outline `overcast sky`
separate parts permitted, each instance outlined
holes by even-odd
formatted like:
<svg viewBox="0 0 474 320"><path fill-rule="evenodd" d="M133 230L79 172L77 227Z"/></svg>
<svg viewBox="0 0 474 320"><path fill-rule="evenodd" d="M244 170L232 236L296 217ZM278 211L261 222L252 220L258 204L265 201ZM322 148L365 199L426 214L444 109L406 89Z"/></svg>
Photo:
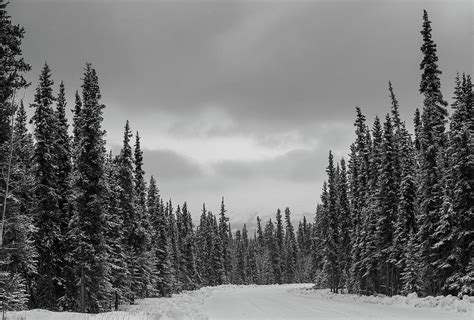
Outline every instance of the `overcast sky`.
<svg viewBox="0 0 474 320"><path fill-rule="evenodd" d="M157 177L162 195L179 203L187 201L194 215L198 216L202 201L213 211L218 211L220 198L224 196L235 227L242 222L253 220L257 214L263 216L273 215L277 208L289 206L295 216L305 214L312 218L324 179L328 152L331 148L338 158L346 155L353 136L354 107L359 104L371 123L376 114L383 116L389 109L387 82L392 81L405 119L410 125L415 108L420 106L421 98L418 93L422 14L423 8L427 9L432 23L434 40L437 44L444 96L450 99L456 70L473 73L473 9L471 0L419 1L226 1L145 1L13 0L8 8L14 20L25 27L26 35L23 43L24 57L33 67L28 77L34 85L26 91L25 100L31 100L39 73L45 61L50 65L57 86L62 79L68 91L70 109L73 105L73 92L80 87L85 61L91 62L98 72L103 101L106 105L104 122L109 148L119 151L125 120L130 120L132 129L141 133L146 172Z"/></svg>

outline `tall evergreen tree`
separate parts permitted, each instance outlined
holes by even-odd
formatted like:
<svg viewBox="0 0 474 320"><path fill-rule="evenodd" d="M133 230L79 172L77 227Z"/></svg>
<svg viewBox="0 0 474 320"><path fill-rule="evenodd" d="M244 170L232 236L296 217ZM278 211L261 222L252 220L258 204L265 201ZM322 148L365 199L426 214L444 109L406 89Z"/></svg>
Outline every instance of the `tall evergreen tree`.
<svg viewBox="0 0 474 320"><path fill-rule="evenodd" d="M265 227L264 233L264 237L266 246L269 263L269 268L271 265L272 274L267 276L268 282L282 284L281 259L280 252L276 236L275 235L275 227L271 219L267 223Z"/></svg>
<svg viewBox="0 0 474 320"><path fill-rule="evenodd" d="M34 154L36 185L35 189L36 207L35 211L38 230L36 237L36 244L39 256L38 261L37 299L39 305L52 309L57 309L57 299L63 295L64 291L62 275L63 260L62 235L63 218L59 205L57 166L58 161L56 153L56 137L58 130L57 123L52 105L56 99L53 95L51 72L49 66L45 64L40 76L40 82L36 90L33 107L35 111L32 121L34 125L34 134L36 142Z"/></svg>
<svg viewBox="0 0 474 320"><path fill-rule="evenodd" d="M5 0L0 0L0 30L2 30L0 37L0 43L2 50L0 54L0 147L5 148L8 141L11 136L11 117L14 116L16 106L15 99L15 94L19 89L26 88L28 84L23 75L32 68L25 62L22 56L22 51L21 47L25 32L24 28L19 25L15 25L12 21L7 11L8 2ZM5 164L6 149L2 149L0 157L0 163Z"/></svg>
<svg viewBox="0 0 474 320"><path fill-rule="evenodd" d="M345 160L341 158L340 165L340 170L337 181L337 208L339 224L338 233L339 231L340 248L339 252L340 266L340 270L345 286L348 287L349 285L348 281L350 276L350 268L351 262L350 258L351 246L351 240L350 236L352 228L350 207L348 191L348 185ZM303 218L303 229L305 234L307 234L306 218Z"/></svg>
<svg viewBox="0 0 474 320"><path fill-rule="evenodd" d="M0 253L0 295L4 310L21 310L27 308L29 300L34 303L33 281L36 274L36 251L33 239L34 229L31 216L34 198L31 192L35 184L32 167L33 140L26 127L27 121L26 111L21 101L14 123L12 141L14 147L11 162L11 170L9 196L6 203L6 222L3 237L2 247Z"/></svg>
<svg viewBox="0 0 474 320"><path fill-rule="evenodd" d="M173 292L179 292L182 286L180 278L182 278L180 274L181 271L180 264L181 259L180 244L177 223L175 214L170 201L170 202L166 204L165 210L165 214L168 218L168 234L170 250L170 258L172 266L171 268L172 278L172 288ZM161 206L163 209L163 202L161 202Z"/></svg>
<svg viewBox="0 0 474 320"><path fill-rule="evenodd" d="M244 284L248 284L251 282L249 281L251 276L250 271L248 257L249 259L249 239L246 224L244 224L242 230L242 235L241 248L240 246L241 252L241 265L242 269L241 276L243 285Z"/></svg>
<svg viewBox="0 0 474 320"><path fill-rule="evenodd" d="M350 195L352 200L353 216L352 220L354 225L353 234L351 238L351 258L353 262L351 269L351 279L350 292L360 292L365 290L365 284L362 278L363 273L362 264L362 255L364 247L363 238L364 233L363 228L363 224L364 216L363 212L366 205L369 194L369 183L370 161L371 144L370 135L366 123L366 118L362 113L360 108L356 106L356 120L354 124L356 135L356 140L351 149L350 170L351 182Z"/></svg>
<svg viewBox="0 0 474 320"><path fill-rule="evenodd" d="M127 257L127 263L130 273L130 280L125 280L130 283L130 297L125 298L133 301L135 296L139 294L141 287L139 282L133 275L137 273L137 269L136 248L141 246L138 239L134 235L136 230L134 225L135 213L135 198L134 187L133 166L132 149L130 143L132 135L128 121L126 121L123 140L123 145L117 160L118 164L118 178L117 183L119 187L118 205L122 220L123 226L123 244Z"/></svg>
<svg viewBox="0 0 474 320"><path fill-rule="evenodd" d="M82 87L83 93L83 107L81 111L81 122L79 148L77 160L77 178L75 182L75 190L76 194L74 215L71 224L72 228L70 237L74 247L73 256L76 263L75 273L79 283L77 303L82 312L97 312L110 309L111 301L110 267L109 263L105 236L107 215L105 205L106 190L104 181L105 177L105 148L104 131L101 127L104 104L99 103L101 96L96 72L88 62L85 69Z"/></svg>
<svg viewBox="0 0 474 320"><path fill-rule="evenodd" d="M326 225L327 227L325 236L324 253L324 271L326 272L330 287L333 292L338 292L340 278L338 258L339 245L340 245L338 230L339 230L339 224L336 205L337 198L336 189L336 172L332 152L330 150L326 172L328 175L328 189L327 198L323 203L325 214L327 221Z"/></svg>
<svg viewBox="0 0 474 320"><path fill-rule="evenodd" d="M400 272L404 270L407 263L406 258L407 245L410 235L416 234L417 230L416 220L417 216L417 202L416 179L416 152L410 137L403 124L400 132L399 143L399 153L401 169L401 180L400 189L398 195L398 200L397 217L395 222L391 256L391 262L395 264L396 270L394 277L394 288L397 292L401 290L403 284L400 278ZM409 256L412 257L411 253Z"/></svg>
<svg viewBox="0 0 474 320"><path fill-rule="evenodd" d="M161 297L167 297L171 295L173 282L172 273L172 268L170 251L170 247L167 235L167 231L168 225L166 219L164 208L160 204L158 190L156 186L156 182L152 175L148 190L148 205L154 232L152 242L152 247L154 252L153 281L154 289Z"/></svg>
<svg viewBox="0 0 474 320"><path fill-rule="evenodd" d="M66 110L65 87L63 82L61 82L57 99L57 105L55 113L57 131L56 132L55 151L57 159L57 173L59 202L59 206L65 223L64 230L67 230L67 223L69 220L70 214L69 201L71 190L70 182L72 169L71 158L71 150L70 139L68 131L69 125L66 116Z"/></svg>
<svg viewBox="0 0 474 320"><path fill-rule="evenodd" d="M294 228L292 224L290 215L291 215L290 209L287 207L285 210L285 221L286 225L285 240L285 283L291 283L295 282L296 278L296 274L298 250L297 243L294 231Z"/></svg>
<svg viewBox="0 0 474 320"><path fill-rule="evenodd" d="M220 212L219 219L219 235L222 247L222 259L224 264L225 274L226 279L223 282L228 283L230 279L230 274L232 266L231 257L230 247L229 230L228 226L229 218L225 215L226 211L224 201L224 197L222 197Z"/></svg>
<svg viewBox="0 0 474 320"><path fill-rule="evenodd" d="M212 241L210 236L211 230L208 221L208 213L204 203L203 204L200 219L200 223L196 233L196 256L197 268L203 285L207 286L210 285L210 280L212 273L210 260L212 255L211 251Z"/></svg>
<svg viewBox="0 0 474 320"><path fill-rule="evenodd" d="M150 220L146 206L146 189L143 166L143 153L140 144L140 138L137 131L134 149L134 157L133 161L134 167L133 183L134 189L134 214L131 219L131 233L132 255L136 261L136 267L132 274L133 279L132 284L135 293L142 298L148 296L149 292L152 288L151 242L150 229ZM160 218L165 222L164 216ZM163 235L163 241L167 237ZM161 211L160 215L165 214Z"/></svg>
<svg viewBox="0 0 474 320"><path fill-rule="evenodd" d="M280 269L275 275L276 280L279 284L283 283L283 267L284 267L283 263L284 259L283 260L284 254L283 252L284 248L284 232L282 219L281 210L277 208L276 217L275 238L278 250L279 265L278 268Z"/></svg>
<svg viewBox="0 0 474 320"><path fill-rule="evenodd" d="M233 244L234 250L234 256L235 256L233 268L233 283L238 284L244 284L245 278L245 263L244 252L242 242L241 230L236 230L235 236Z"/></svg>
<svg viewBox="0 0 474 320"><path fill-rule="evenodd" d="M216 216L211 213L209 217L210 219L211 227L212 233L211 231L212 241L212 250L211 248L212 255L211 266L213 271L213 275L212 280L213 285L221 285L226 282L227 277L225 269L224 261L222 253L223 251L223 247L220 235L220 233Z"/></svg>
<svg viewBox="0 0 474 320"><path fill-rule="evenodd" d="M377 234L377 249L379 257L378 267L380 280L384 282L384 293L391 295L392 281L393 283L394 266L390 259L394 232L393 227L397 217L397 208L398 200L396 176L395 168L396 164L396 154L394 148L393 133L393 129L390 116L387 114L384 124L382 151L383 156L380 171L380 193L379 197L380 203L380 209L376 226Z"/></svg>
<svg viewBox="0 0 474 320"><path fill-rule="evenodd" d="M432 250L437 240L433 237L440 217L443 204L443 172L445 165L443 149L446 143L445 128L447 113L446 108L447 102L443 100L443 96L441 91L440 76L441 72L438 67L438 61L436 45L432 39L431 23L425 10L423 16L423 27L421 33L423 37L423 44L421 48L423 58L420 67L422 74L419 91L424 97L422 119L422 129L420 137L420 143L422 159L421 164L421 199L419 236L422 254L424 258L425 289L425 293L435 293L439 291L439 283L436 279L437 273L432 263L438 258L437 253Z"/></svg>
<svg viewBox="0 0 474 320"><path fill-rule="evenodd" d="M72 208L72 203L71 199L72 193L72 177L71 148L70 139L68 131L69 126L66 116L66 108L65 87L63 82L61 82L58 95L56 101L56 109L54 115L56 124L55 139L53 148L56 161L56 171L58 204L60 217L59 220L61 237L60 244L61 248L60 252L65 253L70 253L68 234L69 228L69 222L71 218ZM73 284L69 283L73 280L72 261L65 259L61 276L64 280L65 288L60 298L59 305L61 309L70 309L73 307L67 292Z"/></svg>
<svg viewBox="0 0 474 320"><path fill-rule="evenodd" d="M113 292L113 304L116 311L119 306L128 302L131 296L130 287L131 276L128 263L128 259L123 230L124 224L122 213L120 207L120 199L121 189L117 181L119 181L119 158L113 156L111 151L106 161L105 170L105 182L107 191L106 202L107 213L106 230L106 240L108 251L108 255L110 267L110 280Z"/></svg>
<svg viewBox="0 0 474 320"><path fill-rule="evenodd" d="M186 201L183 205L179 218L177 210L178 229L180 242L181 263L180 261L181 269L180 273L182 286L182 290L193 290L199 287L200 279L196 268L195 247L195 237L193 229L193 225L191 215L187 208L187 204Z"/></svg>

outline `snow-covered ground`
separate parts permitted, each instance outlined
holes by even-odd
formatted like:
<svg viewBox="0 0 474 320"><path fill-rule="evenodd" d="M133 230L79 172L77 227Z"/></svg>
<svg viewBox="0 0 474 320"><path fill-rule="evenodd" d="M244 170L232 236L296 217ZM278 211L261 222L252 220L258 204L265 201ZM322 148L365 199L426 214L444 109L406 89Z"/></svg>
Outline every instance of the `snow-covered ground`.
<svg viewBox="0 0 474 320"><path fill-rule="evenodd" d="M426 305L416 308L414 303L404 304L400 301L390 304L379 304L374 301L368 305L363 298L357 299L352 295L341 295L341 301L324 292L310 289L312 285L297 285L245 286L223 289L218 288L204 303L203 308L208 315L210 319L345 319L375 319L379 320L390 319L428 319L432 320L439 319L449 320L464 319L474 319L472 312L474 305L465 308L465 312L459 312L452 308L442 308ZM344 296L351 297L345 300Z"/></svg>
<svg viewBox="0 0 474 320"><path fill-rule="evenodd" d="M331 293L329 289L314 290L310 288L296 288L294 289L290 289L290 292L296 292L304 295L308 295L319 298L330 299L335 301L352 303L353 302L359 302L372 304L393 305L398 307L415 308L429 309L433 311L454 312L469 314L473 315L472 319L474 319L474 297L464 296L461 300L451 295L445 296L431 296L419 298L416 293L412 293L407 296L395 295L397 296L388 297L383 295L375 296L363 296L352 294L337 294Z"/></svg>
<svg viewBox="0 0 474 320"><path fill-rule="evenodd" d="M392 319L425 319L429 320L446 319L452 320L461 319L474 319L474 298L467 298L460 300L453 297L417 298L413 295L409 297L362 297L354 295L337 295L331 294L326 290L310 290L311 284L292 284L290 285L248 286L239 286L231 285L212 288L202 288L201 290L175 295L171 298L141 300L137 305L125 307L123 311L106 313L95 315L87 315L75 313L57 313L41 310L35 310L7 314L7 320L167 320L172 319L189 320L262 319L352 319L356 320L375 319L379 320Z"/></svg>

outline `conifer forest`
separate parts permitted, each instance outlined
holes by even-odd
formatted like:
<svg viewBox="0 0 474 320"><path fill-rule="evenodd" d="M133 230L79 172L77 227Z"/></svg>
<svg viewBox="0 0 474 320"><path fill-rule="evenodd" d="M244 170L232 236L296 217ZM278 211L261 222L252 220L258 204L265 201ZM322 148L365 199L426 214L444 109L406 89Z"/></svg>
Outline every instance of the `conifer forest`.
<svg viewBox="0 0 474 320"><path fill-rule="evenodd" d="M95 313L110 311L144 298L170 297L177 293L226 284L245 285L309 283L332 292L365 295L405 295L415 292L420 296L452 295L459 297L474 295L474 118L473 87L470 70L459 71L451 83L443 83L443 92L449 92L449 97L442 96L441 77L444 61L438 61L438 48L435 42L437 30L426 10L420 14L418 34L422 57L419 66L419 94L424 103L412 110L413 118L402 119L396 85L387 79L386 103L381 117L365 113L362 105L353 107L353 141L345 157L337 157L327 149L327 166L313 169L325 173L325 181L319 190L314 190L314 214L297 221L290 207L276 208L270 219L257 217L253 225L235 225L223 194L216 194L216 201L221 203L219 212L211 212L204 204L192 214L187 202L177 203L162 197L159 172L145 172L140 129L132 121L123 123L123 143L119 152L111 152L103 126L105 105L101 99L109 94L101 88L99 67L87 62L83 68L80 87L68 87L55 75L53 61L45 63L38 79L30 83L25 79L32 66L23 57L22 42L28 32L9 15L9 1L0 0L0 194L2 206L0 226L0 301L5 311L33 309ZM25 89L35 95L31 102L23 99ZM75 92L75 101L67 101L68 92Z"/></svg>

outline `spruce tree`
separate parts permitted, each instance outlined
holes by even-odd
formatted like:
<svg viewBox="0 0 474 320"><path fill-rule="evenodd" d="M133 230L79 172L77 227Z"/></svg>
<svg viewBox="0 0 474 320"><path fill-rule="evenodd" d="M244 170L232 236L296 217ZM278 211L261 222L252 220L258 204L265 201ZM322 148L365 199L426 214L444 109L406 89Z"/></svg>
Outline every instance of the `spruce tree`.
<svg viewBox="0 0 474 320"><path fill-rule="evenodd" d="M23 75L31 69L31 66L25 62L22 56L22 51L21 46L25 33L24 28L19 25L14 25L7 11L8 2L4 0L0 0L0 30L2 30L0 38L0 43L2 50L0 57L0 147L5 148L8 141L11 136L11 117L14 116L16 106L15 97L17 91L28 86L28 83ZM4 166L6 158L3 156L7 154L6 149L3 149L0 155L0 163Z"/></svg>
<svg viewBox="0 0 474 320"><path fill-rule="evenodd" d="M398 293L401 289L400 272L405 269L406 262L405 255L407 248L406 244L408 243L410 234L416 234L417 230L416 220L417 214L417 199L416 176L416 152L409 135L403 124L399 144L399 152L401 168L401 182L398 197L398 212L394 227L394 231L391 256L391 260L395 265L396 269L394 282L394 290Z"/></svg>
<svg viewBox="0 0 474 320"><path fill-rule="evenodd" d="M265 242L268 254L269 266L271 266L272 273L266 278L271 279L271 283L276 283L281 284L282 275L281 268L281 258L278 244L277 239L275 235L275 228L273 223L271 219L270 219L265 226L264 235Z"/></svg>
<svg viewBox="0 0 474 320"><path fill-rule="evenodd" d="M71 161L71 150L70 139L68 131L69 125L66 116L65 86L63 82L61 82L57 99L57 106L55 112L57 130L56 135L56 141L55 145L56 149L57 167L58 193L59 197L59 206L62 213L63 219L65 222L64 230L67 230L67 225L70 215L69 201L71 190L70 181L71 177L70 177L72 168Z"/></svg>
<svg viewBox="0 0 474 320"><path fill-rule="evenodd" d="M234 257L233 274L233 284L244 284L245 278L245 269L244 252L242 242L241 230L237 230L235 234L235 238L233 244L234 249L234 253L235 259Z"/></svg>
<svg viewBox="0 0 474 320"><path fill-rule="evenodd" d="M377 249L379 257L378 268L380 280L384 282L384 293L392 296L392 290L394 270L393 261L390 259L394 232L393 227L398 215L397 210L398 199L397 178L395 170L396 164L396 154L394 148L393 133L393 129L390 116L387 113L384 125L382 152L382 161L380 169L380 189L379 191L380 209L376 226L377 238Z"/></svg>
<svg viewBox="0 0 474 320"><path fill-rule="evenodd" d="M378 264L380 260L379 253L377 249L377 223L379 218L380 198L380 171L382 164L382 158L383 152L382 148L383 138L383 134L380 119L376 116L374 122L372 132L372 143L367 145L370 151L369 163L370 171L366 178L370 185L365 189L367 198L361 210L362 232L360 238L361 243L360 266L363 273L362 280L362 291L367 294L378 291L379 287L379 283ZM366 136L370 135L367 131Z"/></svg>
<svg viewBox="0 0 474 320"><path fill-rule="evenodd" d="M401 180L401 162L404 155L401 151L401 144L404 143L403 140L404 139L402 130L404 129L404 124L401 119L399 111L399 104L396 98L393 87L391 82L389 80L389 94L391 101L391 117L393 129L394 143L394 147L396 155L394 159L394 169L395 173L397 193L399 191Z"/></svg>
<svg viewBox="0 0 474 320"><path fill-rule="evenodd" d="M110 309L111 299L110 267L105 236L107 216L105 204L106 191L105 186L105 148L104 131L101 127L104 104L100 103L101 96L96 72L88 62L85 69L82 87L83 93L83 107L81 111L81 119L79 150L77 157L77 178L74 185L76 191L74 214L71 223L72 228L70 236L74 248L73 257L76 263L75 272L79 287L77 301L78 311L95 313Z"/></svg>
<svg viewBox="0 0 474 320"><path fill-rule="evenodd" d="M193 290L198 288L201 281L197 272L196 266L195 249L195 237L191 215L187 208L187 204L186 201L183 205L180 216L177 220L181 222L178 228L180 243L181 260L180 264L182 268L181 273L181 281L183 290Z"/></svg>
<svg viewBox="0 0 474 320"><path fill-rule="evenodd" d="M242 284L248 284L250 275L249 272L248 256L249 244L248 232L247 229L246 224L244 224L242 230L241 244L240 247L241 260L239 260L239 264L241 275Z"/></svg>
<svg viewBox="0 0 474 320"><path fill-rule="evenodd" d="M37 256L33 236L35 230L31 216L34 198L31 192L35 184L32 165L33 140L26 127L27 121L26 113L22 101L16 113L13 130L12 140L14 147L12 151L10 184L9 195L6 204L6 223L4 227L3 241L0 253L0 295L4 310L22 310L34 303L33 281L36 274L36 262Z"/></svg>
<svg viewBox="0 0 474 320"><path fill-rule="evenodd" d="M285 283L291 283L295 282L296 278L297 258L298 254L298 250L293 224L292 226L290 214L291 215L290 209L287 207L285 210L285 221L286 225L285 240Z"/></svg>
<svg viewBox="0 0 474 320"><path fill-rule="evenodd" d="M54 150L56 162L56 171L58 203L60 214L60 226L61 238L60 242L61 250L65 257L72 250L69 246L70 242L68 238L69 226L69 222L71 218L72 210L72 182L71 143L68 131L69 126L66 116L66 110L65 87L63 82L61 81L58 95L56 101L56 109L54 114L55 118L56 126ZM73 308L73 303L70 299L70 291L73 284L73 273L72 269L73 263L68 259L66 259L61 276L64 279L65 287L64 291L59 299L59 305L62 310L69 310Z"/></svg>
<svg viewBox="0 0 474 320"><path fill-rule="evenodd" d="M153 272L154 276L153 281L154 290L162 297L167 297L171 295L173 288L172 268L169 241L167 235L167 229L168 225L166 219L164 208L160 204L158 191L155 180L152 175L150 182L148 192L148 206L154 230L152 245L154 255L153 260L154 261Z"/></svg>
<svg viewBox="0 0 474 320"><path fill-rule="evenodd" d="M284 253L283 255L284 243L284 232L282 219L281 210L277 208L276 216L276 220L275 237L278 250L278 254L279 264L278 268L281 269L275 275L276 280L278 284L284 283L283 282L283 267L284 269L283 261Z"/></svg>
<svg viewBox="0 0 474 320"><path fill-rule="evenodd" d="M257 240L260 246L262 247L264 246L264 242L263 231L261 225L261 220L259 216L257 216L257 231L256 229L257 236Z"/></svg>
<svg viewBox="0 0 474 320"><path fill-rule="evenodd" d="M266 278L265 273L269 270L268 266L269 262L268 259L265 259L266 255L265 254L267 251L265 246L265 242L262 228L261 224L261 220L259 216L257 216L256 238L255 245L256 258L257 280L257 284L266 284Z"/></svg>
<svg viewBox="0 0 474 320"><path fill-rule="evenodd" d="M203 204L200 219L200 223L198 228L196 232L196 261L197 267L202 283L202 285L206 286L210 285L210 279L212 271L210 264L211 251L210 253L212 243L210 243L209 236L211 231L209 227L208 218L208 213L206 209L204 202Z"/></svg>
<svg viewBox="0 0 474 320"><path fill-rule="evenodd" d="M118 164L118 178L117 182L119 187L119 193L118 197L119 201L118 205L123 226L123 245L127 258L127 263L130 273L130 279L125 281L130 283L130 296L125 298L133 302L136 295L138 295L141 288L139 281L135 278L138 272L137 261L137 248L141 246L135 235L136 228L134 224L135 214L135 198L134 189L133 166L132 149L130 145L130 140L132 136L128 120L126 122L124 132L123 145L117 160Z"/></svg>
<svg viewBox="0 0 474 320"><path fill-rule="evenodd" d="M337 208L339 224L339 229L340 249L339 251L340 267L342 279L346 287L349 287L350 268L351 262L350 258L351 246L351 241L350 234L352 229L350 205L349 201L347 176L345 160L341 158L340 165L340 170L337 181ZM305 217L303 217L303 232L306 238L308 237L308 228ZM305 242L304 247L308 247Z"/></svg>
<svg viewBox="0 0 474 320"><path fill-rule="evenodd" d="M423 28L421 32L423 39L422 51L423 57L420 67L422 74L419 91L424 96L423 107L423 112L421 116L422 126L420 138L421 162L421 199L419 239L424 262L425 288L425 293L439 293L440 285L436 278L437 273L432 264L438 258L437 253L433 251L433 247L437 241L434 236L443 206L443 179L445 163L444 147L446 143L445 126L447 114L446 107L447 103L443 99L439 77L441 73L438 67L438 61L436 45L432 39L431 30L431 23L425 10L423 16Z"/></svg>
<svg viewBox="0 0 474 320"><path fill-rule="evenodd" d="M327 181L324 180L321 195L321 202L317 205L314 223L315 225L313 237L314 241L313 248L313 277L315 282L315 286L319 288L327 288L330 284L330 280L328 276L330 272L327 260L327 255L329 246L327 244L328 241L327 236L329 230L328 207L328 186Z"/></svg>
<svg viewBox="0 0 474 320"><path fill-rule="evenodd" d="M213 285L221 285L225 283L227 278L222 251L223 253L223 246L220 235L220 232L216 216L211 214L212 219L211 221L212 231L211 236L212 234L212 259L211 264L213 272Z"/></svg>
<svg viewBox="0 0 474 320"><path fill-rule="evenodd" d="M174 212L170 200L170 202L166 204L165 210L165 214L168 218L168 234L170 250L170 258L172 266L171 268L172 278L172 288L173 292L180 292L182 285L180 279L182 278L180 274L181 270L180 265L181 257L180 248L179 244L180 244L178 231L176 217ZM161 206L163 209L163 202L161 202Z"/></svg>
<svg viewBox="0 0 474 320"><path fill-rule="evenodd" d="M370 135L366 123L366 118L362 113L360 108L356 106L356 119L354 125L356 129L356 141L351 147L350 171L351 181L351 195L350 193L353 211L353 217L352 219L354 227L351 238L351 257L352 261L351 274L352 281L350 287L350 292L360 292L365 290L365 284L362 278L364 273L362 267L362 255L364 247L363 238L364 233L363 226L363 222L366 216L363 212L366 205L369 194L369 181L371 144Z"/></svg>
<svg viewBox="0 0 474 320"><path fill-rule="evenodd" d="M339 252L340 241L339 236L339 223L337 213L336 200L337 202L336 185L336 172L334 164L334 159L331 151L330 150L328 160L328 166L326 170L328 177L328 190L326 199L323 199L323 204L326 222L326 227L324 247L324 270L329 281L330 289L334 292L338 292L340 277L338 258L337 256Z"/></svg>
<svg viewBox="0 0 474 320"><path fill-rule="evenodd" d="M57 308L57 299L63 295L64 291L62 275L63 261L62 239L63 219L59 204L57 165L58 161L56 153L56 143L58 128L56 119L52 105L56 99L53 95L51 72L49 66L45 64L40 76L40 82L36 90L33 107L35 111L32 121L34 125L34 136L36 141L34 153L36 186L35 190L36 206L35 210L37 231L36 236L36 244L39 256L38 261L37 299L38 305L53 310Z"/></svg>
<svg viewBox="0 0 474 320"><path fill-rule="evenodd" d="M0 0L0 45L1 49L0 60L0 168L3 173L0 177L0 191L3 203L0 224L0 270L7 280L11 275L4 272L3 265L9 263L9 253L5 250L7 245L4 239L7 231L7 218L17 209L9 208L11 195L12 182L16 182L12 175L15 165L21 167L30 165L30 158L25 162L19 158L18 154L26 147L25 151L32 148L27 141L19 140L27 137L23 133L18 132L19 119L26 120L26 115L20 111L23 107L21 104L15 119L15 112L18 108L17 95L18 90L25 88L29 85L23 75L32 68L23 60L21 47L25 32L23 27L13 23L7 11L8 1ZM32 172L25 173L24 180L18 183L18 190L29 185L21 182L30 181ZM12 283L19 285L9 287L12 289L23 286L21 277L12 276ZM28 226L32 221L22 221L22 226ZM25 299L20 299L17 307L24 305ZM20 294L24 294L24 289L18 289ZM19 204L26 199L18 199ZM22 233L18 235L21 238L26 234ZM29 241L30 234L24 239ZM31 272L28 272L28 277L31 277ZM34 260L33 253L30 260ZM24 207L25 203L19 207ZM30 266L33 270L35 266Z"/></svg>
<svg viewBox="0 0 474 320"><path fill-rule="evenodd" d="M228 226L229 218L225 215L226 211L224 201L224 197L222 197L220 213L219 218L219 235L222 247L222 260L224 264L225 274L226 280L225 278L224 283L228 283L230 279L230 274L232 266L231 264L231 260L230 243Z"/></svg>
<svg viewBox="0 0 474 320"><path fill-rule="evenodd" d="M137 131L134 149L134 157L133 161L134 167L133 183L134 189L134 214L131 220L132 231L131 235L132 251L132 255L136 257L137 261L136 269L133 275L132 287L136 289L135 293L142 298L147 297L152 287L152 283L151 275L152 271L151 258L152 254L151 251L150 220L146 206L146 189L143 166L143 153L140 144L140 138ZM163 223L165 223L164 217L162 217Z"/></svg>
<svg viewBox="0 0 474 320"><path fill-rule="evenodd" d="M108 255L110 267L110 281L112 288L112 297L115 311L119 306L128 302L131 295L130 289L131 285L130 283L131 277L128 262L123 229L124 223L120 208L120 198L121 190L117 181L119 181L119 157L113 157L112 152L110 152L105 165L105 182L107 191L106 202L107 213L106 230L106 241L108 249Z"/></svg>

